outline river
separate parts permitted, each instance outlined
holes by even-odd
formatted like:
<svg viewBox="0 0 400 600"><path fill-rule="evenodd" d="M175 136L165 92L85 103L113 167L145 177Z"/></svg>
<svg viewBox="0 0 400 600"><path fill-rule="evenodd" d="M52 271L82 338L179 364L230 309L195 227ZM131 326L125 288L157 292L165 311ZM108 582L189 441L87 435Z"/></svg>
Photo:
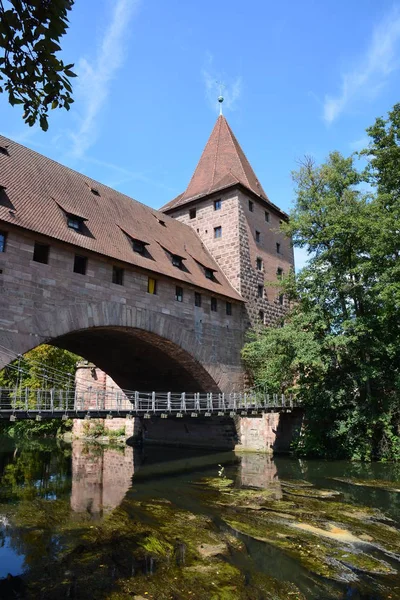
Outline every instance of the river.
<svg viewBox="0 0 400 600"><path fill-rule="evenodd" d="M287 457L272 458L261 454L207 453L175 448L155 448L107 447L75 441L72 445L59 442L28 440L17 442L4 438L0 442L0 598L74 599L231 600L400 600L400 466L390 464L363 464L344 462L310 461Z"/></svg>

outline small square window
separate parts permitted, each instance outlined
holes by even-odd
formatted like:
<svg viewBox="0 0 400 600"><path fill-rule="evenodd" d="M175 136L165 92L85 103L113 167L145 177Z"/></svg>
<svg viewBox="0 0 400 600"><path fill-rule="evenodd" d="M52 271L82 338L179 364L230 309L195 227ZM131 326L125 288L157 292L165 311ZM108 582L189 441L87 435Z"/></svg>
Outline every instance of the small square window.
<svg viewBox="0 0 400 600"><path fill-rule="evenodd" d="M260 233L261 232L257 231L255 233L255 238L257 243L260 243Z"/></svg>
<svg viewBox="0 0 400 600"><path fill-rule="evenodd" d="M189 218L192 219L196 218L196 208L192 208L191 210L190 208L189 214Z"/></svg>
<svg viewBox="0 0 400 600"><path fill-rule="evenodd" d="M0 232L0 253L1 253L5 252L6 246L6 233L4 232Z"/></svg>
<svg viewBox="0 0 400 600"><path fill-rule="evenodd" d="M262 323L264 323L264 311L260 310L259 313L259 318Z"/></svg>
<svg viewBox="0 0 400 600"><path fill-rule="evenodd" d="M279 296L279 304L282 305L284 304L284 296L285 295L281 294Z"/></svg>
<svg viewBox="0 0 400 600"><path fill-rule="evenodd" d="M182 269L183 267L183 262L182 257L181 257L177 255L172 255L172 262L173 266L178 267L176 268Z"/></svg>
<svg viewBox="0 0 400 600"><path fill-rule="evenodd" d="M195 306L197 307L201 307L202 302L202 298L200 293L196 292L195 293Z"/></svg>
<svg viewBox="0 0 400 600"><path fill-rule="evenodd" d="M264 286L260 284L257 288L257 294L258 298L263 298L264 296Z"/></svg>
<svg viewBox="0 0 400 600"><path fill-rule="evenodd" d="M157 291L157 280L149 277L148 280L148 284L147 291L149 294L156 295Z"/></svg>
<svg viewBox="0 0 400 600"><path fill-rule="evenodd" d="M217 299L215 297L211 297L211 311L216 312L217 312Z"/></svg>
<svg viewBox="0 0 400 600"><path fill-rule="evenodd" d="M214 228L214 238L221 238L222 236L222 227L220 226Z"/></svg>
<svg viewBox="0 0 400 600"><path fill-rule="evenodd" d="M112 282L115 284L123 286L124 274L124 269L119 267L113 266L112 278Z"/></svg>
<svg viewBox="0 0 400 600"><path fill-rule="evenodd" d="M280 278L283 276L283 269L281 268L277 268L277 277Z"/></svg>
<svg viewBox="0 0 400 600"><path fill-rule="evenodd" d="M221 208L222 202L221 204L221 199L219 199L214 201L214 210L220 210Z"/></svg>
<svg viewBox="0 0 400 600"><path fill-rule="evenodd" d="M84 275L86 274L87 266L87 257L82 256L78 255L75 255L74 260L74 272L77 273Z"/></svg>
<svg viewBox="0 0 400 600"><path fill-rule="evenodd" d="M270 215L268 211L265 211L265 221L268 222L270 221Z"/></svg>
<svg viewBox="0 0 400 600"><path fill-rule="evenodd" d="M250 212L253 212L254 208L254 204L250 199L248 202L248 207Z"/></svg>
<svg viewBox="0 0 400 600"><path fill-rule="evenodd" d="M258 271L262 271L263 269L263 263L262 259L258 257L256 260L256 267Z"/></svg>
<svg viewBox="0 0 400 600"><path fill-rule="evenodd" d="M175 297L176 301L181 302L183 302L183 288L179 286L176 286L176 292Z"/></svg>
<svg viewBox="0 0 400 600"><path fill-rule="evenodd" d="M281 244L277 242L276 245L276 251L279 255L281 252Z"/></svg>
<svg viewBox="0 0 400 600"><path fill-rule="evenodd" d="M205 277L208 279L212 280L214 279L213 270L209 268L205 268Z"/></svg>
<svg viewBox="0 0 400 600"><path fill-rule="evenodd" d="M232 304L230 302L226 302L226 315L231 316L232 314Z"/></svg>
<svg viewBox="0 0 400 600"><path fill-rule="evenodd" d="M37 242L35 242L34 247L33 257L33 261L38 262L44 264L48 264L50 246L46 244L42 244Z"/></svg>

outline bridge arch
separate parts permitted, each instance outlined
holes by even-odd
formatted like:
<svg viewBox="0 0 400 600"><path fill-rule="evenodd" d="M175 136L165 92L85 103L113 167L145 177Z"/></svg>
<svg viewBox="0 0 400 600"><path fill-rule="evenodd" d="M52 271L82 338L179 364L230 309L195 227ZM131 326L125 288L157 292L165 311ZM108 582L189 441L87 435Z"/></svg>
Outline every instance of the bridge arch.
<svg viewBox="0 0 400 600"><path fill-rule="evenodd" d="M129 306L121 303L104 301L100 302L88 302L58 307L52 310L39 310L33 315L20 322L18 330L1 332L0 345L21 355L41 343L48 343L74 352L94 363L113 378L117 384L126 389L150 389L156 391L226 391L240 387L242 372L236 356L233 356L228 342L224 345L219 328L215 332L211 345L209 331L206 345L204 341L201 325L194 323L192 328L183 327L180 318L148 309ZM0 370L10 362L10 355L0 348Z"/></svg>

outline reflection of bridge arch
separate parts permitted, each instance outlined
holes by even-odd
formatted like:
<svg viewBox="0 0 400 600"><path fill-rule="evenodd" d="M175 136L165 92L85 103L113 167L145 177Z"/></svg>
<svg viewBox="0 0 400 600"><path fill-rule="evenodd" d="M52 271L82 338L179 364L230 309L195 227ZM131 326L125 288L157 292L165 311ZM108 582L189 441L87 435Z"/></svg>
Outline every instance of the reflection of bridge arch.
<svg viewBox="0 0 400 600"><path fill-rule="evenodd" d="M123 388L160 390L217 391L238 388L241 382L241 370L239 353L241 338L240 332L217 325L205 324L200 330L194 322L185 323L183 318L148 309L142 309L113 302L95 302L60 307L49 311L38 309L36 314L21 321L16 330L1 333L1 344L17 353L22 354L39 344L46 342L73 351L94 363L107 373ZM0 369L10 362L10 357L0 349Z"/></svg>

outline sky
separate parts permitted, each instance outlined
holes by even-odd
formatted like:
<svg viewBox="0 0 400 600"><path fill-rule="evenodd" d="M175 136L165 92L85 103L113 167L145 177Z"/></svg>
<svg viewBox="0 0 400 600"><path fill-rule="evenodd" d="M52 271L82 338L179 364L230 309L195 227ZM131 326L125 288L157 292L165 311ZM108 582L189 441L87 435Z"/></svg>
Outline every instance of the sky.
<svg viewBox="0 0 400 600"><path fill-rule="evenodd" d="M79 77L73 80L75 102L70 112L62 110L51 111L49 132L27 126L22 122L20 106L9 107L5 94L0 95L0 133L155 208L159 208L186 188L218 115L218 81L223 82L224 113L271 201L289 212L295 198L291 174L305 153L322 162L333 149L347 155L363 147L367 141L365 129L400 100L400 0L280 0L212 0L192 1L170 0L76 0L70 15L70 28L61 42L65 63L74 63ZM306 252L299 249L296 253L297 268L304 264Z"/></svg>

